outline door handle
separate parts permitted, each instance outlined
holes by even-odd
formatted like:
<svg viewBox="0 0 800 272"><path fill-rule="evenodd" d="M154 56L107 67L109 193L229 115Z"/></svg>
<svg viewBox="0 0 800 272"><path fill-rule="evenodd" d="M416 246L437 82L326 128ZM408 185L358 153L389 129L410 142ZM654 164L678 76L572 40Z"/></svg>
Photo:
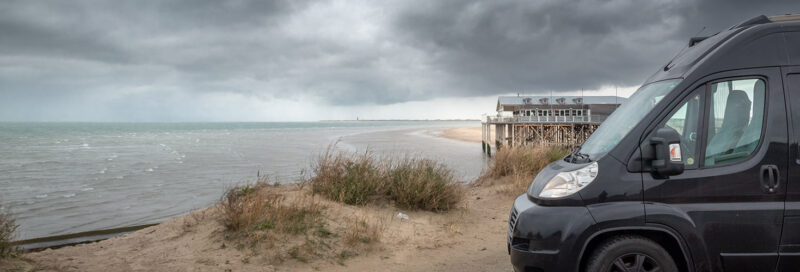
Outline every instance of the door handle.
<svg viewBox="0 0 800 272"><path fill-rule="evenodd" d="M768 193L774 193L779 186L780 182L780 175L779 168L775 165L762 165L761 168L760 180L763 190Z"/></svg>

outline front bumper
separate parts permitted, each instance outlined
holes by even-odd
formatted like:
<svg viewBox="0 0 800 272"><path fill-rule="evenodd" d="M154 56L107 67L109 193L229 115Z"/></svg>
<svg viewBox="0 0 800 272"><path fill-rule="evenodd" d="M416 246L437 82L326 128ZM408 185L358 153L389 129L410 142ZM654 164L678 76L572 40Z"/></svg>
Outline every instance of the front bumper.
<svg viewBox="0 0 800 272"><path fill-rule="evenodd" d="M581 241L577 241L581 234L595 223L587 208L582 206L541 206L529 200L527 195L522 195L515 200L509 219L509 233L507 241L511 262L515 271L528 272L577 271L580 252L583 245Z"/></svg>

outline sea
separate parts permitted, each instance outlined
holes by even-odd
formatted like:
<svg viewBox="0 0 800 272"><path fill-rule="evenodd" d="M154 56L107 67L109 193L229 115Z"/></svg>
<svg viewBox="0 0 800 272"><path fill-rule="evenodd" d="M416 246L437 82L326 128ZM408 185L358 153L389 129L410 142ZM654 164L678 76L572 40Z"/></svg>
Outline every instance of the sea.
<svg viewBox="0 0 800 272"><path fill-rule="evenodd" d="M485 168L487 160L482 154L480 144L448 139L436 136L444 129L480 125L478 121L331 121L325 122L249 123L0 123L0 202L4 211L12 213L20 226L17 239L19 240L155 223L215 204L227 188L255 181L258 176L266 176L277 182L287 184L303 182L312 173L314 160L329 147L348 152L371 152L378 157L389 155L413 156L439 160L451 169L461 182L472 182Z"/></svg>

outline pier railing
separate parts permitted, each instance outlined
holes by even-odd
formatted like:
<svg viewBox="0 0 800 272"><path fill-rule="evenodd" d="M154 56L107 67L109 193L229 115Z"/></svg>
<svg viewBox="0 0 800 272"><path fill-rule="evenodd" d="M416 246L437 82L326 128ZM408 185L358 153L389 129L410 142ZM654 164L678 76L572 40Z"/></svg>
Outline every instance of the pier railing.
<svg viewBox="0 0 800 272"><path fill-rule="evenodd" d="M483 122L492 124L499 123L600 123L605 120L605 116L514 116L496 117L488 116Z"/></svg>

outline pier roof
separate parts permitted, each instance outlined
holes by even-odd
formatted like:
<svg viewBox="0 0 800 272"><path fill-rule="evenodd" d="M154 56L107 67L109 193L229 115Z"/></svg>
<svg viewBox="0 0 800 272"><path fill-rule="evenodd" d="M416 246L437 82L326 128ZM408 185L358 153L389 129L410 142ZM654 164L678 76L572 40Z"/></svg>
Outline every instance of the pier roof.
<svg viewBox="0 0 800 272"><path fill-rule="evenodd" d="M628 98L612 96L498 96L497 110L501 110L503 106L534 105L574 105L611 104L620 104L626 101Z"/></svg>

